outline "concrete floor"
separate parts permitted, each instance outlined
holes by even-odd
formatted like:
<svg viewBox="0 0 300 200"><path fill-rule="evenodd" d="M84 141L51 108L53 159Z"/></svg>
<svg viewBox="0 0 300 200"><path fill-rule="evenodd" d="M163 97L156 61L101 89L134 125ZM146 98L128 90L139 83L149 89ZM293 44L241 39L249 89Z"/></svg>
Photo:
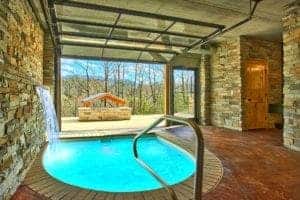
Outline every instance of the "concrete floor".
<svg viewBox="0 0 300 200"><path fill-rule="evenodd" d="M215 153L222 162L224 170L223 178L214 191L204 195L204 200L250 200L300 200L300 153L288 149L282 146L282 131L276 129L248 131L242 132L212 127L205 127L203 130L206 148ZM187 140L193 140L193 136L190 129L185 127L181 127L169 130L171 133Z"/></svg>
<svg viewBox="0 0 300 200"><path fill-rule="evenodd" d="M204 196L206 200L229 200L227 199L236 200L247 199L264 200L300 200L300 153L289 150L282 146L282 132L278 130L265 130L251 131L243 133L228 130L209 127L205 129L204 135L206 143L206 147L211 151L217 155L222 162L224 169L224 175L220 183L214 191Z"/></svg>
<svg viewBox="0 0 300 200"><path fill-rule="evenodd" d="M274 129L270 130L260 130L241 133L240 132L212 127L204 127L203 130L206 146L207 149L216 154L218 158L222 161L224 172L222 180L214 190L204 195L204 200L250 200L296 200L300 199L300 153L289 150L282 146L282 132ZM26 186L21 186L12 200L28 200L43 199L39 195ZM168 131L187 140L193 140L192 132L187 128L179 128Z"/></svg>

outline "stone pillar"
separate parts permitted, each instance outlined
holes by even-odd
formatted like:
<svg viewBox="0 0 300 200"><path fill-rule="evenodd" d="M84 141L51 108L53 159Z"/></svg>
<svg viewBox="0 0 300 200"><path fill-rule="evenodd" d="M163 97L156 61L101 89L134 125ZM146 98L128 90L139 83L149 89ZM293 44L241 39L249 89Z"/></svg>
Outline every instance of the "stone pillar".
<svg viewBox="0 0 300 200"><path fill-rule="evenodd" d="M242 86L241 71L241 62L240 41L240 37L230 38L228 40L220 42L215 49L211 59L212 63L210 69L210 118L212 126L222 127L237 130L242 130L242 99L241 90Z"/></svg>
<svg viewBox="0 0 300 200"><path fill-rule="evenodd" d="M211 59L210 55L203 55L201 60L200 71L200 112L201 120L200 118L201 124L202 125L210 125L210 73Z"/></svg>
<svg viewBox="0 0 300 200"><path fill-rule="evenodd" d="M284 145L288 148L300 151L300 0L297 0L290 4L285 7L285 16L283 19L283 40L284 62L283 75L284 73L284 86L283 90L284 96L284 137Z"/></svg>
<svg viewBox="0 0 300 200"><path fill-rule="evenodd" d="M54 71L54 49L50 34L51 33L45 33L44 38L44 46L43 65L43 85L44 85L50 88L51 94L54 95L54 86L55 82Z"/></svg>

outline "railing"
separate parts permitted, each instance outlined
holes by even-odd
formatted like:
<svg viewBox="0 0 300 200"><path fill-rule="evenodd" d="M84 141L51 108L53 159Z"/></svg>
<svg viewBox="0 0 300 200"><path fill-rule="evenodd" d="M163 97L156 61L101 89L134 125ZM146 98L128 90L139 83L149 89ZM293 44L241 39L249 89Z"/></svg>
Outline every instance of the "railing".
<svg viewBox="0 0 300 200"><path fill-rule="evenodd" d="M161 117L152 123L150 126L140 133L134 138L133 145L133 149L134 155L137 161L152 175L159 181L162 186L166 189L173 200L178 200L178 199L174 190L147 164L142 160L140 159L138 155L137 144L138 139L143 135L148 133L150 130L154 128L164 120L176 122L188 125L189 126L194 129L196 137L196 153L195 151L196 159L196 169L194 181L194 200L201 200L202 194L202 183L203 171L204 149L204 145L203 138L201 130L199 126L193 119L189 119L178 117L166 115Z"/></svg>

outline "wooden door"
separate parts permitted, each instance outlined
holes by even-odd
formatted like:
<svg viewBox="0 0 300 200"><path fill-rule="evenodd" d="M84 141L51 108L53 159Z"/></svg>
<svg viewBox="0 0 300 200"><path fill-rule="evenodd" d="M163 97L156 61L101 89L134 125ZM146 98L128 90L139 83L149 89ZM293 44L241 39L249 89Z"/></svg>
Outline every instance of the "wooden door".
<svg viewBox="0 0 300 200"><path fill-rule="evenodd" d="M245 124L247 129L267 128L267 114L268 108L267 95L268 97L267 88L267 65L265 61L259 60L251 60L246 63L245 76L245 107L246 111Z"/></svg>

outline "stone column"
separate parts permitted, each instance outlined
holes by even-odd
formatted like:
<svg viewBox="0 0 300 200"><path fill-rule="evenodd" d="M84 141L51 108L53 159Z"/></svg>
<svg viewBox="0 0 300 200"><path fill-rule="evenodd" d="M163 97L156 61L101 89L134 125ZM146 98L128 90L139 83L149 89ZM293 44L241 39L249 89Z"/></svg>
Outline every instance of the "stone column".
<svg viewBox="0 0 300 200"><path fill-rule="evenodd" d="M209 72L211 65L211 59L210 55L203 55L201 60L200 71L200 107L201 125L210 125L210 70Z"/></svg>
<svg viewBox="0 0 300 200"><path fill-rule="evenodd" d="M51 33L45 33L44 38L44 46L43 65L43 85L48 86L50 89L52 95L54 95L54 86L55 82L54 71L54 49L50 34Z"/></svg>
<svg viewBox="0 0 300 200"><path fill-rule="evenodd" d="M284 145L288 148L300 151L300 0L297 0L290 4L285 7L285 16L283 19L283 40L284 62L283 72L284 76L284 85L283 89L284 97L284 138Z"/></svg>

